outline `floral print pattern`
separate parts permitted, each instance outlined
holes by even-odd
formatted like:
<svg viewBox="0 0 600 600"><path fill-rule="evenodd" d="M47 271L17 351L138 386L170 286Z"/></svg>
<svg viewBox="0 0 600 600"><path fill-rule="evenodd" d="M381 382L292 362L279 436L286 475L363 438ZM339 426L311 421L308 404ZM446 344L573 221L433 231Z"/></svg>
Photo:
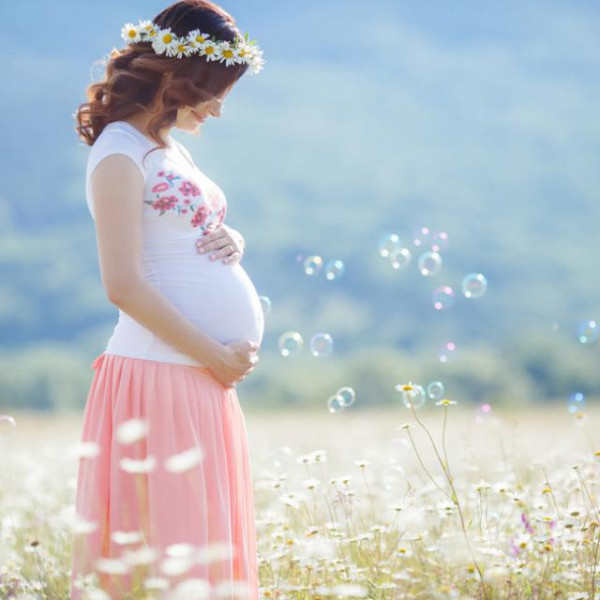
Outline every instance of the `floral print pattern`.
<svg viewBox="0 0 600 600"><path fill-rule="evenodd" d="M151 193L156 195L155 200L144 200L145 204L157 211L159 216L169 213L174 213L181 217L189 216L189 221L192 227L210 231L216 229L224 220L226 209L226 202L211 185L206 184L202 189L195 183L170 170L162 169L155 174L161 180L151 188Z"/></svg>

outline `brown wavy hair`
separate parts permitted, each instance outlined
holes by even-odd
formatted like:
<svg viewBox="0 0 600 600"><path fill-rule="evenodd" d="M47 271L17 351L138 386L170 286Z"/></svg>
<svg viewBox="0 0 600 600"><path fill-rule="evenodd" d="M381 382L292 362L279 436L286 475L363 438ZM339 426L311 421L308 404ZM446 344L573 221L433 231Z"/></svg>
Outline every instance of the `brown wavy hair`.
<svg viewBox="0 0 600 600"><path fill-rule="evenodd" d="M245 63L227 66L219 61L208 61L204 56L196 55L179 58L154 53L151 42L146 41L125 46L121 49L112 48L106 65L105 78L90 85L86 90L88 101L80 105L74 115L78 137L88 145L92 145L109 122L125 119L141 110L148 111L151 115L148 125L148 132L161 149L168 147L159 134L161 129L175 123L178 108L195 105L221 95L231 88L250 66ZM236 25L234 18L221 7L207 0L180 0L167 7L151 20L160 28L170 27L177 36L184 36L191 30L196 29L222 40L233 42L242 35Z"/></svg>

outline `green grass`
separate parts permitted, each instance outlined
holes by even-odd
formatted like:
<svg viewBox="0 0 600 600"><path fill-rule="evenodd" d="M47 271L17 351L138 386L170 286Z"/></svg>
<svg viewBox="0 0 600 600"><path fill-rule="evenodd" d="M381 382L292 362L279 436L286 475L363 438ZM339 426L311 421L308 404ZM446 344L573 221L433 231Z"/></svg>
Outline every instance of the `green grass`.
<svg viewBox="0 0 600 600"><path fill-rule="evenodd" d="M400 402L395 411L361 410L359 397L355 405L342 411L246 412L254 481L262 598L297 599L336 598L463 598L516 599L535 598L594 599L598 593L599 521L600 411L590 409L583 419L574 419L563 406L496 412L481 416L474 405L426 406L413 411ZM67 451L78 443L81 415L43 417L30 413L12 413L18 425L0 436L2 462L0 494L0 598L68 599L72 535L69 525L74 503L76 457ZM158 595L141 591L126 597L154 598ZM171 594L172 598L198 598L204 596Z"/></svg>

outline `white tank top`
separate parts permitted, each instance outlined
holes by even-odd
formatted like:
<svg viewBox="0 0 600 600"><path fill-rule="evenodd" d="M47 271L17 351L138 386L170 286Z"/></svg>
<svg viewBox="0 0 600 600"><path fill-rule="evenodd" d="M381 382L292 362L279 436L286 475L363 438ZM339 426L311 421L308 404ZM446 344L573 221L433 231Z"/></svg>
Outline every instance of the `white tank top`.
<svg viewBox="0 0 600 600"><path fill-rule="evenodd" d="M95 220L90 178L94 169L105 156L117 153L129 156L139 168L145 179L145 191L142 205L143 247L141 259L141 272L145 280L170 300L179 311L197 327L221 343L245 339L261 344L264 333L264 316L257 290L239 262L224 264L221 259L210 261L209 253L199 254L194 243L206 231L213 231L223 223L227 208L227 200L222 190L195 166L188 150L172 137L168 136L169 148L154 150L144 158L145 152L158 146L127 121L115 121L107 124L90 149L86 175L86 200L91 216ZM118 321L104 351L110 354L198 366L204 366L188 355L181 353L120 309Z"/></svg>

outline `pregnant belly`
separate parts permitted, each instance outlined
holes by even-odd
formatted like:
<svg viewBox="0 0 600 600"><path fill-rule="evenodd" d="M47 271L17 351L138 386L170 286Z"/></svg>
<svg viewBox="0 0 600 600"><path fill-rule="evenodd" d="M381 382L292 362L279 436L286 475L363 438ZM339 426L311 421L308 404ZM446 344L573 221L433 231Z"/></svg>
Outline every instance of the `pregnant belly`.
<svg viewBox="0 0 600 600"><path fill-rule="evenodd" d="M248 340L261 344L264 333L264 315L257 291L246 271L239 263L225 264L219 260L212 262L206 255L187 255L174 262L171 256L168 261L153 259L151 271L157 287L182 313L200 329L221 343L226 343L236 340Z"/></svg>

